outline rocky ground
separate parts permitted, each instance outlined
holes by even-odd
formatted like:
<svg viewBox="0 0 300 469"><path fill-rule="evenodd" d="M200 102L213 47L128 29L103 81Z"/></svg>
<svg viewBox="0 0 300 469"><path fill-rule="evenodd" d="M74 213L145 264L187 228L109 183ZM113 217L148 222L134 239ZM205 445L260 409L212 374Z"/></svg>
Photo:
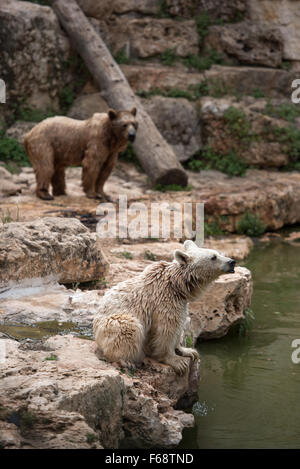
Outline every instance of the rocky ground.
<svg viewBox="0 0 300 469"><path fill-rule="evenodd" d="M6 350L6 362L2 368L1 429L1 446L14 448L95 447L161 446L172 447L180 442L182 429L193 424L193 416L180 410L191 404L196 397L199 374L199 364L192 365L187 376L178 379L170 367L148 360L134 373L114 367L99 359L93 346L91 324L100 298L109 287L124 279L140 272L151 262L162 259L171 260L173 251L180 246L179 239L168 240L160 239L97 239L95 231L99 218L96 214L98 202L84 197L80 184L80 167L68 170L68 195L45 203L34 196L34 176L30 168L26 168L18 175L6 179L16 186L16 195L4 195L1 200L2 216L7 218L1 228L1 279L0 322L1 344ZM236 273L221 276L200 301L193 304L190 319L186 325L183 340L191 346L199 337L211 338L225 335L230 327L242 321L251 300L252 288L251 274L247 269L237 266ZM107 189L115 198L121 193L128 195L129 202L140 201L149 204L153 197L163 198L163 194L154 192L148 187L145 176L130 163L121 163L107 184ZM249 237L229 236L222 239L206 239L206 246L216 248L237 259L243 259L250 251L253 243Z"/></svg>
<svg viewBox="0 0 300 469"><path fill-rule="evenodd" d="M190 366L189 374L179 379L169 367L148 360L133 373L108 364L95 353L91 336L91 322L101 295L114 284L141 271L151 262L162 259L171 260L173 253L185 236L163 239L162 233L154 238L97 240L95 232L101 215L97 209L99 202L84 197L80 182L80 168L67 169L67 196L56 197L54 201L42 201L34 196L35 177L30 167L20 167L26 160L20 152L23 136L38 121L57 113L84 120L96 112L106 111L108 106L62 29L51 7L14 0L0 1L0 42L3 52L0 68L0 77L8 83L6 104L1 110L0 187L0 214L3 225L0 230L0 352L6 351L6 362L1 362L0 448L174 447L180 441L183 427L193 425L193 415L179 410L191 405L196 394L200 369L198 363ZM178 211L184 202L204 202L208 233L220 236L205 239L205 246L215 248L238 260L246 258L254 243L249 237L236 235L240 221L246 213L254 214L266 230L274 231L284 226L300 222L300 174L300 112L291 102L292 83L300 70L299 18L295 1L264 0L165 0L126 0L98 1L78 0L80 5L119 63L132 88L140 97L145 108L188 172L189 187L174 191L153 187L129 151L129 163L122 159L106 184L105 191L116 200L121 195L127 195L128 203L143 202L148 208L152 202L166 202L166 210ZM241 322L250 303L252 291L251 272L238 266L235 274L224 275L211 285L201 300L192 304L183 339L189 346L198 340L223 337L232 326ZM288 242L297 242L298 234L291 234ZM272 234L267 232L261 240L268 242Z"/></svg>

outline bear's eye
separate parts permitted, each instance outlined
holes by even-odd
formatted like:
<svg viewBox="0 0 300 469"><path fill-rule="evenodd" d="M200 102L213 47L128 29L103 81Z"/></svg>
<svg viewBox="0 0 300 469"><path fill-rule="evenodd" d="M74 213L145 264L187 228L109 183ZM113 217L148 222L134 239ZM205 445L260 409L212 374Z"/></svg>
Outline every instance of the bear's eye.
<svg viewBox="0 0 300 469"><path fill-rule="evenodd" d="M127 127L127 124L123 124L122 127L125 128Z"/></svg>
<svg viewBox="0 0 300 469"><path fill-rule="evenodd" d="M217 257L218 256L214 255L211 257L211 261L212 259L213 261L217 259Z"/></svg>

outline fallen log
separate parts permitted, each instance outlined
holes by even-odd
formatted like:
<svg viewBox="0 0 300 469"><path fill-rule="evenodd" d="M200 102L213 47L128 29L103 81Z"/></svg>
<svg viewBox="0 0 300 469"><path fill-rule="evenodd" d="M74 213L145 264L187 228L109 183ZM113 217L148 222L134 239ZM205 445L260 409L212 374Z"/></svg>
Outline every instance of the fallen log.
<svg viewBox="0 0 300 469"><path fill-rule="evenodd" d="M139 99L135 95L121 70L114 60L100 35L96 32L75 0L57 0L53 3L53 7L63 27L69 36L72 44L84 61L99 87L104 98L113 109L130 109L136 106L139 127L134 145L135 152L143 168L153 183L166 185L173 184L187 186L187 175L178 160L172 148L164 139L149 116L144 109Z"/></svg>

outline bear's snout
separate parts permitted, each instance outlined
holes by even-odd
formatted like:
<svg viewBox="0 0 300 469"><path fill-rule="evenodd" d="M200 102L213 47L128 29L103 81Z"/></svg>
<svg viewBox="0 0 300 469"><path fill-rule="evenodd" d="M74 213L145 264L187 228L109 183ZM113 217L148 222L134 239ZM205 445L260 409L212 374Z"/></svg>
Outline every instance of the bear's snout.
<svg viewBox="0 0 300 469"><path fill-rule="evenodd" d="M230 273L234 273L234 269L235 267L236 261L232 259L231 258L228 262L229 267L229 271Z"/></svg>
<svg viewBox="0 0 300 469"><path fill-rule="evenodd" d="M128 138L130 142L133 142L135 139L135 131L132 129L130 129L128 134Z"/></svg>

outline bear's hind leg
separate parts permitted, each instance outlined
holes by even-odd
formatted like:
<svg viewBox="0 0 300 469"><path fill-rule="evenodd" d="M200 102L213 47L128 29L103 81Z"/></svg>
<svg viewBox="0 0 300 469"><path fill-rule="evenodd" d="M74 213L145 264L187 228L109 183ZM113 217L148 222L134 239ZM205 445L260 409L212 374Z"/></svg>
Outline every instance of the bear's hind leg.
<svg viewBox="0 0 300 469"><path fill-rule="evenodd" d="M55 171L52 177L51 184L52 182L53 194L54 196L65 195L66 195L65 173L65 169L63 166L59 166L55 168Z"/></svg>
<svg viewBox="0 0 300 469"><path fill-rule="evenodd" d="M51 146L47 144L41 144L37 145L27 142L26 149L35 172L37 186L36 187L36 195L40 198L44 200L53 200L53 196L49 192L49 188L52 177L54 173L54 154L53 150Z"/></svg>
<svg viewBox="0 0 300 469"><path fill-rule="evenodd" d="M122 365L127 364L127 366L141 360L143 352L144 330L143 326L137 318L128 314L116 314L118 313L107 316L99 316L95 318L93 328L94 326L94 332L95 340L99 349L109 362L117 362Z"/></svg>

